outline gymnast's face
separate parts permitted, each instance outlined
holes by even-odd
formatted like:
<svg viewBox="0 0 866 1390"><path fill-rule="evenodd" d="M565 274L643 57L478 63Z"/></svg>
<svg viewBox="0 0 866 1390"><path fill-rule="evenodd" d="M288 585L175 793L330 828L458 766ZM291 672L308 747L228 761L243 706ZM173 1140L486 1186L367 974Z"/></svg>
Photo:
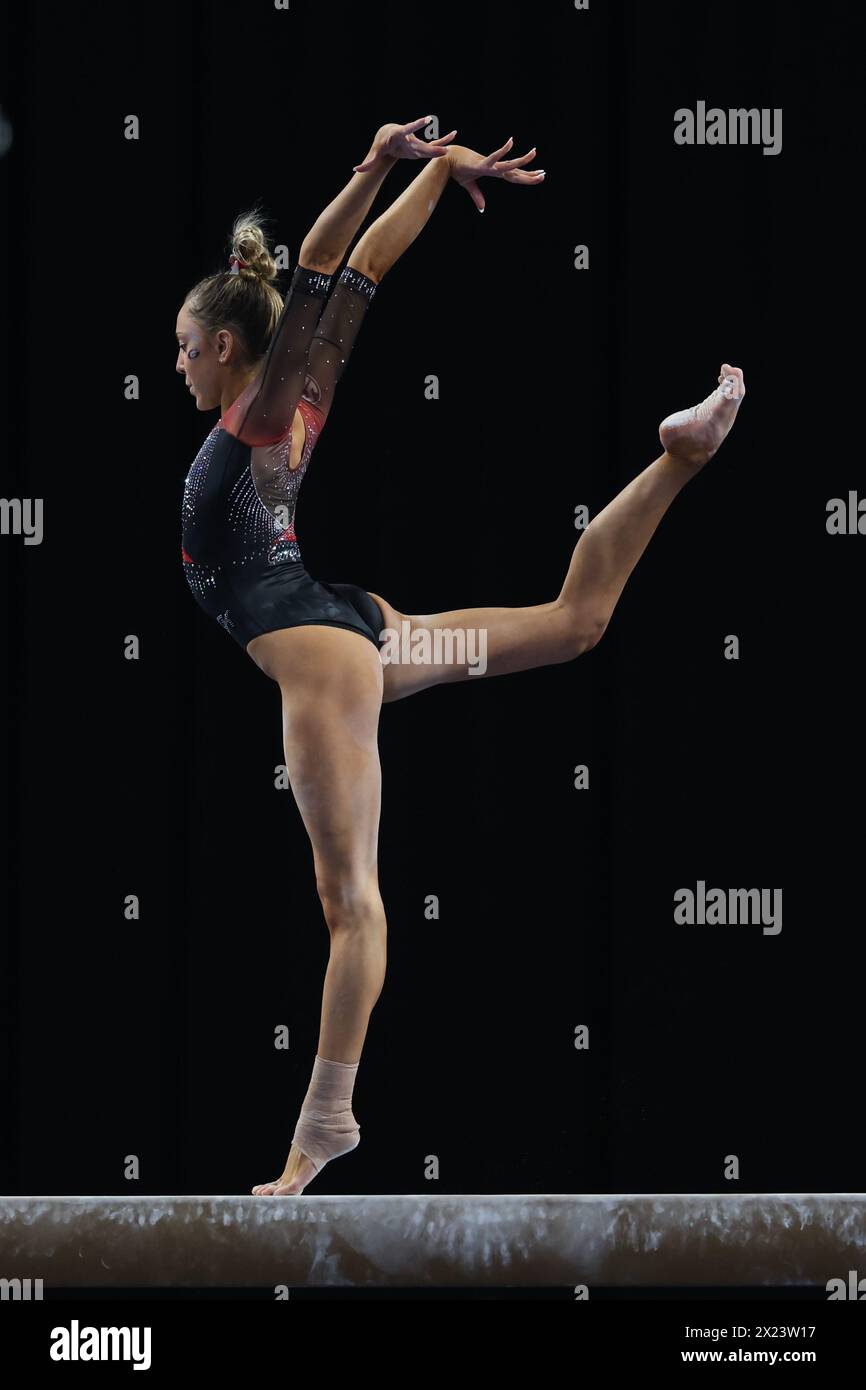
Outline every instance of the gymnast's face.
<svg viewBox="0 0 866 1390"><path fill-rule="evenodd" d="M177 315L176 334L179 348L176 369L183 376L199 410L206 411L220 406L225 371L220 364L220 356L225 360L231 353L231 334L221 331L212 337L205 332L192 316L184 303Z"/></svg>

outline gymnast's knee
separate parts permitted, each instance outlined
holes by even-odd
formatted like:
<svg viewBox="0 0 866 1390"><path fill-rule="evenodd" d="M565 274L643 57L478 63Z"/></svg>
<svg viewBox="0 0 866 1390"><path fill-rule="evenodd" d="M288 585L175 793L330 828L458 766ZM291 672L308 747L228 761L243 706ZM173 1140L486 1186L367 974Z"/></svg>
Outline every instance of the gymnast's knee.
<svg viewBox="0 0 866 1390"><path fill-rule="evenodd" d="M558 608L557 615L559 629L555 662L562 663L571 661L597 646L608 626L611 615L594 612L576 613L563 606Z"/></svg>
<svg viewBox="0 0 866 1390"><path fill-rule="evenodd" d="M331 933L345 929L360 930L384 926L384 911L375 868L363 871L320 871L317 875L317 889L328 929Z"/></svg>
<svg viewBox="0 0 866 1390"><path fill-rule="evenodd" d="M610 619L610 615L603 617L598 617L589 628L581 633L578 654L580 655L598 645L608 626Z"/></svg>

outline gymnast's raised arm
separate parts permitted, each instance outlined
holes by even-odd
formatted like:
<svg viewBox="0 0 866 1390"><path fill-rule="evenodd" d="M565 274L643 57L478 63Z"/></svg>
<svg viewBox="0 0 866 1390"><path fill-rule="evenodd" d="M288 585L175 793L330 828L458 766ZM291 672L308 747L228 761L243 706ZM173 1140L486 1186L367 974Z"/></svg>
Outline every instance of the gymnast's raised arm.
<svg viewBox="0 0 866 1390"><path fill-rule="evenodd" d="M370 207L388 171L399 158L428 158L433 163L442 162L454 133L428 144L413 134L429 117L403 125L388 124L378 131L368 156L341 193L326 207L305 237L284 306L261 368L222 417L223 427L245 444L260 446L275 444L287 436L304 389L308 354L331 283L331 278ZM346 318L345 302L338 317ZM367 301L363 296L356 301L362 307ZM354 320L354 331L360 323L360 314ZM335 325L331 325L330 336L334 337Z"/></svg>
<svg viewBox="0 0 866 1390"><path fill-rule="evenodd" d="M449 145L443 158L433 159L360 238L325 307L311 344L308 362L308 379L303 396L317 406L325 423L336 385L344 369L368 307L383 276L416 238L432 214L450 177L466 189L476 206L483 211L484 199L477 182L484 175L530 186L544 181L544 171L526 172L523 167L535 157L535 150L511 161L502 157L512 145L511 140L487 157L465 147Z"/></svg>

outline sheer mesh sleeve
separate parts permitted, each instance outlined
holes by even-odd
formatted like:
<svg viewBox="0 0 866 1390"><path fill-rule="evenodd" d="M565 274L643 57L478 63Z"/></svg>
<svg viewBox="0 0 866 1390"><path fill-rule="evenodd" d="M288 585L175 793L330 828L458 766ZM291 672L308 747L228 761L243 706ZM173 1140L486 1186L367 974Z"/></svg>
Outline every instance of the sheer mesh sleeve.
<svg viewBox="0 0 866 1390"><path fill-rule="evenodd" d="M303 393L308 368L307 356L333 277L296 265L285 302L261 370L222 417L222 427L245 444L258 447L276 443L288 437L299 401Z"/></svg>
<svg viewBox="0 0 866 1390"><path fill-rule="evenodd" d="M353 268L346 266L341 273L321 315L310 346L306 380L302 396L316 408L321 417L320 426L325 423L332 403L334 392L347 363L366 313L378 287L376 282Z"/></svg>

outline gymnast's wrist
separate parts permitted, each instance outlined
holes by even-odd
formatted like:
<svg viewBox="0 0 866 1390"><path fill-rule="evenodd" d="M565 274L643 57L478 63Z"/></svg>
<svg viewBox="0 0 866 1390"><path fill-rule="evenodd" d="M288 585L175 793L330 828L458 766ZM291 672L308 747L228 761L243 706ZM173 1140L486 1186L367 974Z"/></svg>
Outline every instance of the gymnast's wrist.
<svg viewBox="0 0 866 1390"><path fill-rule="evenodd" d="M381 149L374 157L372 168L365 172L374 174L385 175L398 162L396 157L388 154Z"/></svg>

